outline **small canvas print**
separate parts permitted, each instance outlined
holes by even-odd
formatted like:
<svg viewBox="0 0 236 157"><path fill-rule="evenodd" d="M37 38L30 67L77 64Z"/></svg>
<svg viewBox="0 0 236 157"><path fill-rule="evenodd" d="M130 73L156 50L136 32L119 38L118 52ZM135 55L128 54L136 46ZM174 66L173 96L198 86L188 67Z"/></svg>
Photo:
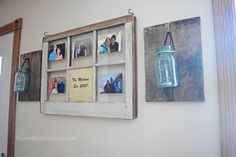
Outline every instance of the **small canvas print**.
<svg viewBox="0 0 236 157"><path fill-rule="evenodd" d="M107 54L115 52L120 52L121 50L121 32L115 32L113 33L101 35L98 35L98 54Z"/></svg>
<svg viewBox="0 0 236 157"><path fill-rule="evenodd" d="M91 46L92 48L91 43L91 39L89 38L84 39L78 40L74 42L74 58L78 58L80 57L87 56L91 55Z"/></svg>
<svg viewBox="0 0 236 157"><path fill-rule="evenodd" d="M122 93L123 90L122 85L122 73L112 72L110 73L103 73L98 76L98 91L100 94L111 93Z"/></svg>
<svg viewBox="0 0 236 157"><path fill-rule="evenodd" d="M51 45L49 48L48 61L50 62L52 61L61 60L65 58L65 43L61 43L63 44Z"/></svg>
<svg viewBox="0 0 236 157"><path fill-rule="evenodd" d="M51 94L65 93L65 77L53 77L49 78L49 80L48 93Z"/></svg>

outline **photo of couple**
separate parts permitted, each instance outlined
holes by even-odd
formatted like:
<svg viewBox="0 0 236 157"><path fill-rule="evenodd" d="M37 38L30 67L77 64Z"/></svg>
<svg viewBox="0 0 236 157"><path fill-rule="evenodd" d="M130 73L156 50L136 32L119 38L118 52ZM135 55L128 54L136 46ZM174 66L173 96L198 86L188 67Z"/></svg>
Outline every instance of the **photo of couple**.
<svg viewBox="0 0 236 157"><path fill-rule="evenodd" d="M110 53L117 52L121 51L121 32L116 32L118 33L114 33L103 35L99 35L98 38L98 53L101 54L106 54Z"/></svg>
<svg viewBox="0 0 236 157"><path fill-rule="evenodd" d="M50 46L49 50L48 61L51 62L49 61L54 61L64 59L65 55L65 43L61 44L55 45Z"/></svg>
<svg viewBox="0 0 236 157"><path fill-rule="evenodd" d="M79 40L74 43L74 58L78 58L84 56L89 56L91 53L91 40L90 38L86 38L88 39Z"/></svg>
<svg viewBox="0 0 236 157"><path fill-rule="evenodd" d="M54 78L50 78L49 81L48 93L51 94L65 93L65 78L63 77L52 77Z"/></svg>
<svg viewBox="0 0 236 157"><path fill-rule="evenodd" d="M122 73L108 73L104 74L101 74L98 79L99 79L98 82L98 88L99 88L98 90L100 94L109 93L122 93Z"/></svg>

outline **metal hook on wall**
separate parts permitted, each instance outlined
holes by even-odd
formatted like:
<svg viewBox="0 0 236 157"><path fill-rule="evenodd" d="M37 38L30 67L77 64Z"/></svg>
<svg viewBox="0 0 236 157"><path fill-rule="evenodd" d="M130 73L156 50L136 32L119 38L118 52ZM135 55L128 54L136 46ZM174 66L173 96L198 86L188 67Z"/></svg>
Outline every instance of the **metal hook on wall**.
<svg viewBox="0 0 236 157"><path fill-rule="evenodd" d="M170 32L170 23L165 23L164 25L166 32Z"/></svg>
<svg viewBox="0 0 236 157"><path fill-rule="evenodd" d="M44 32L44 37L45 37L49 36L48 32Z"/></svg>
<svg viewBox="0 0 236 157"><path fill-rule="evenodd" d="M129 16L130 15L134 15L134 14L131 10L133 9L129 8L128 11Z"/></svg>
<svg viewBox="0 0 236 157"><path fill-rule="evenodd" d="M25 54L23 54L23 58L24 60L27 59L27 55Z"/></svg>

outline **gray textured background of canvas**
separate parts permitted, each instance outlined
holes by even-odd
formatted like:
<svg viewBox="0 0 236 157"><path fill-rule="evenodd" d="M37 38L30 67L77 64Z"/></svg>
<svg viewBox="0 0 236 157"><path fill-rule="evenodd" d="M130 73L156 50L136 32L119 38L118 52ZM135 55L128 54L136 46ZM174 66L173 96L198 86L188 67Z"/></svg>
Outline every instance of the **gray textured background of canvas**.
<svg viewBox="0 0 236 157"><path fill-rule="evenodd" d="M193 18L172 22L170 24L170 30L172 34L176 50L176 57L178 65L179 76L180 84L178 87L172 88L161 89L157 87L156 82L155 71L154 67L156 59L156 49L163 45L165 37L166 32L164 24L144 28L145 54L145 66L146 88L146 102L169 101L204 101L204 91L203 78L202 55L201 41L200 18L198 17Z"/></svg>

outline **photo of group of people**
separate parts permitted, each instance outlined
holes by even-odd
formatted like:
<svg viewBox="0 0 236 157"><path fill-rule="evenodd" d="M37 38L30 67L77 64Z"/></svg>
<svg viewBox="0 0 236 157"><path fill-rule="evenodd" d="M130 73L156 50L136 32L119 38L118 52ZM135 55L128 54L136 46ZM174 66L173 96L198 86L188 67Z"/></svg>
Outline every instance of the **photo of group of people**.
<svg viewBox="0 0 236 157"><path fill-rule="evenodd" d="M60 60L65 58L65 43L60 44L54 45L53 45L49 47L48 61L51 62L49 61L53 61Z"/></svg>
<svg viewBox="0 0 236 157"><path fill-rule="evenodd" d="M49 79L48 93L51 94L65 93L65 78L63 77L53 77Z"/></svg>
<svg viewBox="0 0 236 157"><path fill-rule="evenodd" d="M106 54L110 53L117 52L121 51L121 32L118 32L109 34L102 35L98 35L98 54Z"/></svg>
<svg viewBox="0 0 236 157"><path fill-rule="evenodd" d="M76 41L75 43L74 41L74 58L78 58L84 56L89 56L91 53L91 40L90 38L86 38L86 39Z"/></svg>
<svg viewBox="0 0 236 157"><path fill-rule="evenodd" d="M98 90L100 94L111 93L122 93L123 89L122 88L122 73L119 73L114 72L110 73L100 74L98 78Z"/></svg>

